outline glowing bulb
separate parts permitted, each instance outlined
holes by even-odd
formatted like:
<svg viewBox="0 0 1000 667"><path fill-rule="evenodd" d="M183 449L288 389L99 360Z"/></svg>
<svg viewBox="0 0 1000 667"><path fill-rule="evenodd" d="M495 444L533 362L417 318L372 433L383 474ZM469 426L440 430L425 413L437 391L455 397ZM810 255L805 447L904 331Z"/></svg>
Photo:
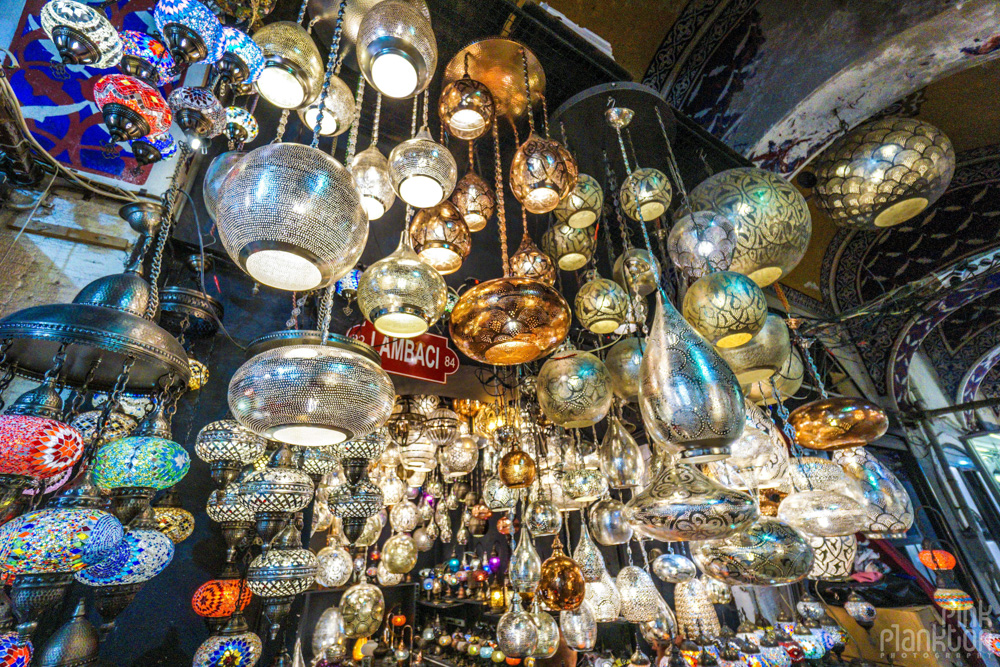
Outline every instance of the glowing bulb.
<svg viewBox="0 0 1000 667"><path fill-rule="evenodd" d="M407 178L399 184L399 194L402 199L416 208L432 208L444 200L445 194L441 184L428 175L415 175Z"/></svg>
<svg viewBox="0 0 1000 667"><path fill-rule="evenodd" d="M337 131L339 125L334 113L328 109L322 115L319 134L325 136L334 135ZM314 129L319 116L319 105L317 104L308 108L304 113L306 124L310 131Z"/></svg>
<svg viewBox="0 0 1000 667"><path fill-rule="evenodd" d="M361 204L365 211L369 220L375 220L381 217L385 211L384 205L375 198L370 196L361 196Z"/></svg>
<svg viewBox="0 0 1000 667"><path fill-rule="evenodd" d="M399 98L404 98L412 94L418 83L418 77L416 69L409 59L398 53L386 52L377 56L372 63L371 71L373 83L378 90L388 97Z"/></svg>
<svg viewBox="0 0 1000 667"><path fill-rule="evenodd" d="M279 66L271 65L265 67L256 83L258 92L266 99L277 107L285 109L293 109L301 106L305 98L305 91L301 84L291 72Z"/></svg>
<svg viewBox="0 0 1000 667"><path fill-rule="evenodd" d="M304 291L316 288L322 282L322 275L318 267L307 259L290 252L279 250L260 250L250 255L246 261L246 271L257 281L269 286L288 291Z"/></svg>

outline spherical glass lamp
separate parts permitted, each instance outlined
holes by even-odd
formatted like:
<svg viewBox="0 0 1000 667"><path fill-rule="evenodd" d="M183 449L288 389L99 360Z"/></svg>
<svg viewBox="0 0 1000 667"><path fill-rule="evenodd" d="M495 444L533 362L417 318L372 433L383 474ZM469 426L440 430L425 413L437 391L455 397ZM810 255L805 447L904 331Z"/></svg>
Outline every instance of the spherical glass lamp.
<svg viewBox="0 0 1000 667"><path fill-rule="evenodd" d="M242 611L250 601L251 593L249 589L238 576L208 580L196 590L191 601L193 611L199 616L204 618L219 619L227 618L237 611Z"/></svg>
<svg viewBox="0 0 1000 667"><path fill-rule="evenodd" d="M706 275L696 281L685 293L682 309L685 319L709 342L721 348L733 348L746 344L763 328L767 315L767 304L763 291L751 280L742 274L726 271L718 271Z"/></svg>
<svg viewBox="0 0 1000 667"><path fill-rule="evenodd" d="M710 176L690 192L687 204L691 211L710 211L727 217L736 229L738 242L730 270L746 275L763 287L788 274L799 262L807 249L811 233L811 217L804 198L795 187L779 176L767 171L751 167L730 169Z"/></svg>
<svg viewBox="0 0 1000 667"><path fill-rule="evenodd" d="M382 548L382 556L380 565L384 564L387 570L393 574L403 575L411 571L416 564L418 556L417 547L412 537L405 533L397 533L388 539Z"/></svg>
<svg viewBox="0 0 1000 667"><path fill-rule="evenodd" d="M568 305L561 295L549 285L529 278L511 277L485 281L465 291L452 311L449 324L451 338L462 353L476 361L499 365L510 365L530 362L552 351L568 335L571 316Z"/></svg>
<svg viewBox="0 0 1000 667"><path fill-rule="evenodd" d="M608 489L607 479L599 470L586 468L567 471L561 479L562 491L571 500L580 503L587 503L592 502L603 496Z"/></svg>
<svg viewBox="0 0 1000 667"><path fill-rule="evenodd" d="M354 119L356 112L356 105L354 95L346 83L336 75L329 78L329 84L323 104L322 119L320 115L320 104L319 100L298 111L299 115L309 132L313 132L319 120L319 135L324 136L337 136L348 130Z"/></svg>
<svg viewBox="0 0 1000 667"><path fill-rule="evenodd" d="M511 509L516 505L518 497L516 492L512 489L508 487L497 477L493 476L488 479L484 485L483 490L483 499L487 506L492 510L500 510Z"/></svg>
<svg viewBox="0 0 1000 667"><path fill-rule="evenodd" d="M559 623L562 634L569 648L579 652L588 652L593 650L596 644L598 631L596 619L589 603L585 600L576 610L561 611Z"/></svg>
<svg viewBox="0 0 1000 667"><path fill-rule="evenodd" d="M219 633L211 636L200 645L195 654L193 661L193 667L216 667L222 665L234 665L250 667L254 667L262 654L262 642L258 635L250 631L241 613L235 613Z"/></svg>
<svg viewBox="0 0 1000 667"><path fill-rule="evenodd" d="M148 135L131 141L129 146L138 165L143 166L155 163L173 156L177 151L177 145L171 134Z"/></svg>
<svg viewBox="0 0 1000 667"><path fill-rule="evenodd" d="M917 119L890 117L865 122L851 130L831 144L809 167L818 180L814 189L816 203L838 225L851 228L878 229L897 225L916 216L937 200L947 189L955 170L955 153L951 141L938 128Z"/></svg>
<svg viewBox="0 0 1000 667"><path fill-rule="evenodd" d="M451 194L455 187L457 179L457 165L450 151L444 146L434 141L427 127L423 126L415 137L397 145L389 155L389 172L393 187L403 201L416 208L422 209L435 207ZM383 0L383 2L396 2L399 0Z"/></svg>
<svg viewBox="0 0 1000 667"><path fill-rule="evenodd" d="M800 531L816 536L829 537L852 535L864 527L866 520L866 512L861 503L845 495L825 490L803 490L787 496L780 504L777 517Z"/></svg>
<svg viewBox="0 0 1000 667"><path fill-rule="evenodd" d="M246 155L245 151L235 150L222 153L215 157L209 164L203 180L202 192L206 210L213 221L217 219L217 208L221 193L222 186L234 166Z"/></svg>
<svg viewBox="0 0 1000 667"><path fill-rule="evenodd" d="M446 200L431 208L422 209L415 214L410 225L410 235L413 246L421 260L430 265L442 275L448 275L458 270L471 250L471 236L460 212L450 201Z"/></svg>
<svg viewBox="0 0 1000 667"><path fill-rule="evenodd" d="M388 159L373 145L359 153L351 160L349 168L361 197L361 204L367 215L370 222L382 217L395 201L395 195L390 176Z"/></svg>
<svg viewBox="0 0 1000 667"><path fill-rule="evenodd" d="M476 232L482 230L494 213L496 206L496 197L493 191L479 175L470 170L459 181L451 197L452 202L460 212L470 232Z"/></svg>
<svg viewBox="0 0 1000 667"><path fill-rule="evenodd" d="M101 561L75 573L76 580L86 585L98 587L114 585L129 585L145 582L157 575L170 563L174 554L174 544L169 538L153 527L137 527L136 523L142 521L142 517L131 525L113 552ZM155 521L150 515L150 521L146 525L155 526Z"/></svg>
<svg viewBox="0 0 1000 667"><path fill-rule="evenodd" d="M368 223L352 175L339 162L320 150L295 143L273 143L251 151L232 168L221 189L216 221L223 244L232 259L258 282L280 289L302 291L331 285L357 264L368 238Z"/></svg>
<svg viewBox="0 0 1000 667"><path fill-rule="evenodd" d="M728 364L741 385L767 381L780 370L791 351L790 335L784 318L775 314L768 314L761 329L746 343L737 347L717 347L716 350L721 358Z"/></svg>
<svg viewBox="0 0 1000 667"><path fill-rule="evenodd" d="M429 19L420 10L417 4L403 0L383 0L367 11L359 26L356 43L358 64L367 81L383 94L393 98L408 98L426 89L436 68L438 54L435 36Z"/></svg>
<svg viewBox="0 0 1000 667"><path fill-rule="evenodd" d="M493 120L495 108L492 94L485 85L468 77L464 77L446 85L440 94L438 106L440 118L451 135L464 140L473 140L483 135L489 128Z"/></svg>
<svg viewBox="0 0 1000 667"><path fill-rule="evenodd" d="M516 447L503 456L498 467L498 474L501 482L510 489L528 488L534 481L537 475L537 467L532 457L520 448Z"/></svg>
<svg viewBox="0 0 1000 667"><path fill-rule="evenodd" d="M216 62L215 67L223 81L230 85L254 83L259 77L263 70L265 61L263 52L256 42L245 33L230 26L223 26L221 35L222 49L221 58Z"/></svg>
<svg viewBox="0 0 1000 667"><path fill-rule="evenodd" d="M16 574L30 574L77 571L101 561L113 553L124 535L120 521L110 514L96 509L52 508L25 513L0 526L0 567L6 572Z"/></svg>
<svg viewBox="0 0 1000 667"><path fill-rule="evenodd" d="M631 220L650 222L658 218L666 212L672 199L672 185L664 173L654 168L639 168L634 171L623 181L620 192L622 210Z"/></svg>
<svg viewBox="0 0 1000 667"><path fill-rule="evenodd" d="M628 316L629 299L626 291L616 282L601 277L595 269L587 273L587 281L578 291L575 300L575 310L580 323L591 332L599 334L611 334Z"/></svg>
<svg viewBox="0 0 1000 667"><path fill-rule="evenodd" d="M735 227L729 218L712 211L699 211L679 217L669 232L667 240L668 253L676 267L690 279L697 279L716 271L727 271L732 263L738 240Z"/></svg>
<svg viewBox="0 0 1000 667"><path fill-rule="evenodd" d="M228 139L237 144L250 143L258 136L259 128L257 121L249 111L240 107L231 106L226 108L225 134ZM241 152L241 156L245 153Z"/></svg>
<svg viewBox="0 0 1000 667"><path fill-rule="evenodd" d="M538 248L529 234L525 233L518 248L510 258L511 272L513 276L528 278L553 286L556 280L556 268L552 259Z"/></svg>
<svg viewBox="0 0 1000 667"><path fill-rule="evenodd" d="M544 415L553 422L566 428L580 428L596 424L606 416L612 403L611 378L603 362L591 353L576 349L568 342L558 350L543 364L536 381L539 404Z"/></svg>
<svg viewBox="0 0 1000 667"><path fill-rule="evenodd" d="M585 598L586 583L579 565L563 553L561 543L557 535L553 543L551 556L542 563L541 570L541 576L538 587L538 595L549 608L560 611L575 609L581 605Z"/></svg>
<svg viewBox="0 0 1000 667"><path fill-rule="evenodd" d="M603 193L600 183L594 178L586 174L580 173L575 186L558 204L554 211L556 217L559 222L575 228L585 228L590 226L601 216L603 205Z"/></svg>
<svg viewBox="0 0 1000 667"><path fill-rule="evenodd" d="M294 345L275 348L259 353L234 372L229 389L229 405L234 416L243 426L264 437L299 446L326 446L373 433L391 414L395 394L392 382L381 367L380 358L370 347L347 338L330 334L326 345Z"/></svg>
<svg viewBox="0 0 1000 667"><path fill-rule="evenodd" d="M154 8L153 17L157 30L164 40L177 64L189 64L201 61L212 63L217 61L222 55L223 34L221 24L212 11L198 0L159 0Z"/></svg>
<svg viewBox="0 0 1000 667"><path fill-rule="evenodd" d="M806 538L798 531L779 519L768 517L761 517L750 526L725 538L702 541L693 545L692 550L694 560L702 571L712 578L734 585L761 585L770 586L794 583L801 580L807 576L813 564L813 552Z"/></svg>
<svg viewBox="0 0 1000 667"><path fill-rule="evenodd" d="M305 107L315 101L321 90L324 74L322 58L310 34L298 22L280 21L265 25L254 33L253 38L263 52L265 60L264 68L256 82L256 89L263 97L276 106L283 109L295 109Z"/></svg>
<svg viewBox="0 0 1000 667"><path fill-rule="evenodd" d="M168 98L168 103L173 113L174 120L183 131L192 148L198 148L203 144L204 140L221 134L226 127L227 115L218 98L206 88L185 86L174 89Z"/></svg>
<svg viewBox="0 0 1000 667"><path fill-rule="evenodd" d="M33 480L45 481L53 479L71 469L83 455L85 439L74 427L59 421L60 411L53 406L51 411L29 403L30 399L25 397L36 395L33 390L21 398L0 419L0 482L16 496ZM96 435L92 434L88 440Z"/></svg>
<svg viewBox="0 0 1000 667"><path fill-rule="evenodd" d="M535 499L529 503L525 511L524 524L534 538L555 535L561 530L563 522L561 513L552 500L543 496Z"/></svg>
<svg viewBox="0 0 1000 667"><path fill-rule="evenodd" d="M560 269L567 271L574 271L583 267L589 261L593 254L595 242L593 231L589 228L581 229L574 228L564 224L557 224L547 230L542 236L541 242L543 251L556 261Z"/></svg>
<svg viewBox="0 0 1000 667"><path fill-rule="evenodd" d="M175 67L173 59L165 45L157 39L144 33L133 30L122 30L119 34L122 41L122 57L117 67L124 73L136 77L153 86L169 80L170 76L169 70Z"/></svg>
<svg viewBox="0 0 1000 667"><path fill-rule="evenodd" d="M881 461L864 448L834 450L832 460L841 465L848 475L861 483L866 503L867 521L862 532L871 539L882 539L902 537L912 525L914 518L914 512L911 499L899 480Z"/></svg>
<svg viewBox="0 0 1000 667"><path fill-rule="evenodd" d="M40 14L40 22L43 30L52 41L64 63L74 65L85 65L100 69L107 69L118 64L123 52L122 39L103 13L75 0L51 0L42 7Z"/></svg>
<svg viewBox="0 0 1000 667"><path fill-rule="evenodd" d="M833 397L810 402L795 409L788 417L788 422L795 430L797 443L806 448L822 451L827 451L864 446L885 434L889 427L888 417L880 407L868 401L854 397Z"/></svg>
<svg viewBox="0 0 1000 667"><path fill-rule="evenodd" d="M172 119L172 112L164 99L156 89L136 78L121 74L109 74L100 78L93 88L94 100L103 115L104 122L114 142L120 142L152 134L160 134L168 132Z"/></svg>
<svg viewBox="0 0 1000 667"><path fill-rule="evenodd" d="M499 650L511 658L523 658L532 655L537 648L538 636L538 629L531 614L521 608L520 596L514 594L511 598L510 608L501 617L496 627L496 633Z"/></svg>

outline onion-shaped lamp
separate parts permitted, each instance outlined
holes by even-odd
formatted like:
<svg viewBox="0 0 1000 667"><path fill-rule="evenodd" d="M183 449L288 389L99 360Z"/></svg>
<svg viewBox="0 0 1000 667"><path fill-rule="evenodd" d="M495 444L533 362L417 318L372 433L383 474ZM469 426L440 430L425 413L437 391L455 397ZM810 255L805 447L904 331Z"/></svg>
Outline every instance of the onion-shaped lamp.
<svg viewBox="0 0 1000 667"><path fill-rule="evenodd" d="M813 561L812 549L804 535L779 519L770 517L760 517L754 524L727 537L703 541L692 546L693 559L701 570L711 577L735 585L754 585L771 586L795 583L805 578L811 569Z"/></svg>
<svg viewBox="0 0 1000 667"><path fill-rule="evenodd" d="M574 561L564 554L561 542L557 534L552 545L552 554L542 564L537 594L549 608L560 611L577 609L584 602L586 584L580 566Z"/></svg>
<svg viewBox="0 0 1000 667"><path fill-rule="evenodd" d="M254 594L264 598L264 614L270 624L270 637L272 641L276 638L281 625L287 615L295 596L310 588L315 580L318 564L315 554L307 549L302 548L299 531L292 521L270 543L269 548L250 563L246 573L247 585Z"/></svg>
<svg viewBox="0 0 1000 667"><path fill-rule="evenodd" d="M410 227L410 237L414 248L421 260L430 265L442 275L448 275L458 270L471 250L471 239L469 231L458 209L450 201L446 200L431 208L422 209L414 215Z"/></svg>
<svg viewBox="0 0 1000 667"><path fill-rule="evenodd" d="M303 291L332 284L357 264L367 240L368 223L350 172L334 159L320 150L295 143L274 143L251 151L232 168L221 189L216 218L222 242L230 256L254 279L269 286L292 291Z"/></svg>
<svg viewBox="0 0 1000 667"><path fill-rule="evenodd" d="M447 300L447 287L441 275L432 267L423 261L411 248L408 233L404 231L401 236L400 244L393 253L369 266L361 276L358 287L358 302L362 313L380 333L397 338L409 338L421 335L443 315Z"/></svg>
<svg viewBox="0 0 1000 667"><path fill-rule="evenodd" d="M195 524L194 516L188 511L182 507L176 488L172 486L153 504L152 509L156 523L156 529L168 537L175 544L182 542L188 538L193 532Z"/></svg>
<svg viewBox="0 0 1000 667"><path fill-rule="evenodd" d="M732 263L738 241L735 227L729 218L712 211L698 211L680 217L671 228L667 240L668 253L676 267L690 279L696 279L715 271L727 271Z"/></svg>
<svg viewBox="0 0 1000 667"><path fill-rule="evenodd" d="M75 65L85 65L100 69L106 69L117 65L122 57L123 45L121 37L102 12L75 0L51 0L42 7L40 14L40 22L43 30L52 41L64 63Z"/></svg>
<svg viewBox="0 0 1000 667"><path fill-rule="evenodd" d="M320 106L318 101L311 104L298 112L305 125L310 132L314 130L319 120L319 135L324 136L337 136L348 130L354 119L356 112L356 105L354 95L346 83L337 76L332 76L323 84L328 86L323 108L322 118L320 118Z"/></svg>
<svg viewBox="0 0 1000 667"><path fill-rule="evenodd" d="M351 639L365 638L373 635L382 624L385 613L385 601L381 590L375 586L364 582L353 585L345 591L340 604L340 608L344 624L344 635Z"/></svg>
<svg viewBox="0 0 1000 667"><path fill-rule="evenodd" d="M487 86L471 78L464 77L446 85L440 94L438 106L439 116L450 134L462 140L473 140L483 135L491 126L495 112L493 96Z"/></svg>
<svg viewBox="0 0 1000 667"><path fill-rule="evenodd" d="M192 148L202 147L204 140L221 134L226 127L227 119L226 111L214 93L205 88L195 87L180 87L173 90L167 100L178 126L183 130Z"/></svg>
<svg viewBox="0 0 1000 667"><path fill-rule="evenodd" d="M215 65L221 80L230 85L243 84L251 84L257 81L264 68L264 53L254 40L245 33L230 26L223 26L221 37L221 56Z"/></svg>
<svg viewBox="0 0 1000 667"><path fill-rule="evenodd" d="M601 216L603 205L603 192L600 184L594 177L581 173L578 176L576 186L558 204L554 211L556 217L559 222L575 228L582 228L589 227Z"/></svg>
<svg viewBox="0 0 1000 667"><path fill-rule="evenodd" d="M539 249L535 244L529 233L524 233L519 247L510 258L511 272L513 276L528 278L553 286L556 281L556 267L551 257Z"/></svg>
<svg viewBox="0 0 1000 667"><path fill-rule="evenodd" d="M781 316L774 314L768 314L759 332L745 344L738 347L717 347L716 350L732 371L741 385L746 385L758 382L766 382L781 369L791 351L790 337L787 325Z"/></svg>
<svg viewBox="0 0 1000 667"><path fill-rule="evenodd" d="M575 300L576 314L582 325L593 333L602 334L610 334L628 318L629 299L625 289L616 282L601 277L595 269L587 273L587 280L577 293Z"/></svg>
<svg viewBox="0 0 1000 667"><path fill-rule="evenodd" d="M195 454L203 461L209 464L212 477L219 487L223 488L235 479L241 468L254 462L264 454L267 444L265 439L243 427L235 420L227 419L210 423L203 427L197 435L194 446Z"/></svg>
<svg viewBox="0 0 1000 667"><path fill-rule="evenodd" d="M575 188L578 175L578 168L572 155L558 142L531 134L517 150L512 160L510 171L510 187L515 196L529 212L540 214L553 211L559 203L564 198Z"/></svg>
<svg viewBox="0 0 1000 667"><path fill-rule="evenodd" d="M807 249L811 233L811 217L804 198L790 183L773 173L752 167L730 169L710 176L689 193L688 206L691 211L710 211L727 217L737 232L737 247L729 270L747 275L762 287L770 284L787 274L798 264Z"/></svg>
<svg viewBox="0 0 1000 667"><path fill-rule="evenodd" d="M262 653L262 643L258 635L250 630L241 612L236 611L226 622L219 633L211 636L200 645L194 656L193 667L215 667L219 665L238 665L242 667L254 667Z"/></svg>
<svg viewBox="0 0 1000 667"><path fill-rule="evenodd" d="M669 180L661 171L653 168L638 168L629 175L623 182L620 190L621 206L623 212L632 220L649 222L658 218L666 212L672 199L673 190Z"/></svg>
<svg viewBox="0 0 1000 667"><path fill-rule="evenodd" d="M585 603L591 607L596 623L606 623L618 620L621 608L621 597L618 591L614 580L609 573L605 572L599 582L586 584Z"/></svg>
<svg viewBox="0 0 1000 667"><path fill-rule="evenodd" d="M164 44L155 38L141 32L132 30L124 30L119 33L122 43L122 56L118 66L123 73L137 78L155 87L170 78L169 70L175 66L172 57Z"/></svg>
<svg viewBox="0 0 1000 667"><path fill-rule="evenodd" d="M699 278L685 293L682 309L684 317L706 340L720 348L733 348L746 344L763 328L767 315L767 304L763 291L751 280L742 274L726 271L718 271Z"/></svg>
<svg viewBox="0 0 1000 667"><path fill-rule="evenodd" d="M607 479L609 487L616 489L632 488L640 485L645 474L645 466L641 451L635 440L617 417L612 417L598 452L600 468Z"/></svg>
<svg viewBox="0 0 1000 667"><path fill-rule="evenodd" d="M121 74L111 74L101 77L94 86L94 99L103 116L104 122L114 142L120 142L152 134L160 134L168 132L172 119L171 109L157 90L136 78Z"/></svg>
<svg viewBox="0 0 1000 667"><path fill-rule="evenodd" d="M889 425L888 418L884 411L876 405L857 397L835 397L814 401L796 408L788 417L788 422L795 430L797 444L807 448L822 451L827 451L864 446L876 440L886 433Z"/></svg>
<svg viewBox="0 0 1000 667"><path fill-rule="evenodd" d="M258 136L259 128L257 121L249 111L240 107L231 106L226 108L226 119L225 134L230 141L236 144L250 143Z"/></svg>
<svg viewBox="0 0 1000 667"><path fill-rule="evenodd" d="M154 9L153 18L158 31L163 38L177 64L189 64L201 61L216 62L222 55L223 37L222 26L212 11L198 0L159 0Z"/></svg>
<svg viewBox="0 0 1000 667"><path fill-rule="evenodd" d="M367 215L370 222L382 217L395 201L395 195L391 179L388 160L374 144L359 153L351 160L349 168L361 197L361 204Z"/></svg>
<svg viewBox="0 0 1000 667"><path fill-rule="evenodd" d="M937 200L947 189L955 170L955 153L951 141L937 128L925 122L911 118L882 118L866 122L856 127L830 145L810 166L818 181L814 189L816 203L838 225L851 228L878 229L897 225L916 216Z"/></svg>
<svg viewBox="0 0 1000 667"><path fill-rule="evenodd" d="M564 224L557 224L547 230L542 236L541 242L543 251L556 261L560 269L567 271L574 271L583 267L589 261L593 254L595 242L593 231L589 228L581 229L574 228Z"/></svg>
<svg viewBox="0 0 1000 667"><path fill-rule="evenodd" d="M413 207L422 209L435 207L451 194L455 187L457 179L457 164L451 152L444 146L434 141L427 127L423 126L415 137L397 145L389 155L389 172L393 187L402 200ZM398 0L383 0L383 2L398 2Z"/></svg>
<svg viewBox="0 0 1000 667"><path fill-rule="evenodd" d="M496 196L493 191L479 175L470 169L459 181L451 197L452 202L460 212L470 232L477 232L484 228L496 209Z"/></svg>
<svg viewBox="0 0 1000 667"><path fill-rule="evenodd" d="M264 67L256 83L257 90L263 97L276 106L283 109L295 109L308 106L319 96L324 76L323 60L311 36L300 24L288 21L280 21L265 25L254 33L253 38L264 54Z"/></svg>
<svg viewBox="0 0 1000 667"><path fill-rule="evenodd" d="M384 95L394 98L408 98L426 89L436 68L438 54L435 36L429 18L421 12L418 3L401 0L383 0L366 13L360 24L356 41L358 63L365 79Z"/></svg>

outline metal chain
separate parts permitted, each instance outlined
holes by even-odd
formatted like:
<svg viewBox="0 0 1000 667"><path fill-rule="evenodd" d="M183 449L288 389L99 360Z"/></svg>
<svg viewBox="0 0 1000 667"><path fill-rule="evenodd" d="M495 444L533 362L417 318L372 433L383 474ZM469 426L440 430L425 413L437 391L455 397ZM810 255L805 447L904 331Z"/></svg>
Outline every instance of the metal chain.
<svg viewBox="0 0 1000 667"><path fill-rule="evenodd" d="M382 104L382 93L376 89L376 105L374 113L373 126L371 142L371 146L377 146L379 136L381 108Z"/></svg>
<svg viewBox="0 0 1000 667"><path fill-rule="evenodd" d="M304 294L300 296L293 292L292 301L293 306L289 318L286 322L286 329L296 329L298 326L298 318L302 311L302 308L307 298L308 294Z"/></svg>
<svg viewBox="0 0 1000 667"><path fill-rule="evenodd" d="M535 126L534 122L531 96L531 92L526 51L525 47L520 47L520 51L522 66L523 77L526 95L526 105L530 131L529 136L535 134Z"/></svg>
<svg viewBox="0 0 1000 667"><path fill-rule="evenodd" d="M773 285L775 292L785 310L786 316L786 322L793 342L799 350L808 367L822 399L828 398L828 394L824 383L812 356L808 349L808 345L798 331L798 323L796 319L792 317L792 313L790 304L780 284L776 282Z"/></svg>
<svg viewBox="0 0 1000 667"><path fill-rule="evenodd" d="M119 406L122 394L127 386L132 366L135 362L135 356L129 355L125 360L121 371L117 377L111 392L109 392L107 400L101 411L95 430L95 436L86 446L82 461L89 461L94 450L103 440L110 420L110 416Z"/></svg>
<svg viewBox="0 0 1000 667"><path fill-rule="evenodd" d="M15 374L14 370L16 365L8 362L8 353L13 344L13 339L4 339L0 346L0 366L3 370L3 374L0 378L0 411L4 408L6 403L3 397L7 389Z"/></svg>
<svg viewBox="0 0 1000 667"><path fill-rule="evenodd" d="M54 356L53 355L52 366L44 372L43 383L53 380L58 380L58 377L64 365L66 357L66 350L69 344L63 341L59 346Z"/></svg>
<svg viewBox="0 0 1000 667"><path fill-rule="evenodd" d="M279 119L275 136L271 143L277 143L281 142L286 129L290 111L287 109L283 110Z"/></svg>
<svg viewBox="0 0 1000 667"><path fill-rule="evenodd" d="M413 99L412 111L411 118L411 138L416 136L417 129L417 124L419 105L420 95L415 95Z"/></svg>
<svg viewBox="0 0 1000 667"><path fill-rule="evenodd" d="M82 385L73 392L73 396L70 403L64 412L62 421L68 423L78 416L85 402L89 391L89 387L99 368L103 360L103 356L98 356L94 363L90 367Z"/></svg>
<svg viewBox="0 0 1000 667"><path fill-rule="evenodd" d="M338 54L344 14L347 0L340 0L335 26L327 61L324 79L318 103L318 111L316 120L313 130L313 136L310 146L317 149L323 120L326 113L326 103L331 83L338 60Z"/></svg>
<svg viewBox="0 0 1000 667"><path fill-rule="evenodd" d="M615 130L625 166L625 170L626 174L631 174L632 170L626 150L624 142L620 128L616 127L615 126Z"/></svg>
<svg viewBox="0 0 1000 667"><path fill-rule="evenodd" d="M152 321L159 307L159 277L161 272L163 255L167 241L170 235L173 223L172 208L168 210L168 214L159 232L152 259L152 263L149 282L151 289L150 297L145 314L146 318Z"/></svg>
<svg viewBox="0 0 1000 667"><path fill-rule="evenodd" d="M497 123L492 123L492 134L494 142L495 156L495 188L497 204L497 214L501 245L501 258L504 277L510 277L510 266L509 262L505 210L503 181L501 164L499 139Z"/></svg>
<svg viewBox="0 0 1000 667"><path fill-rule="evenodd" d="M321 344L325 345L327 340L332 314L333 295L335 290L333 284L326 289L323 295L320 306L321 312Z"/></svg>
<svg viewBox="0 0 1000 667"><path fill-rule="evenodd" d="M301 24L304 19L306 12L308 4L308 0L304 0L301 4L296 22Z"/></svg>
<svg viewBox="0 0 1000 667"><path fill-rule="evenodd" d="M670 172L671 177L677 186L681 196L682 205L686 204L687 200L687 192L677 164L670 140L665 129L665 125L661 116L658 106L655 111L666 147L668 168Z"/></svg>
<svg viewBox="0 0 1000 667"><path fill-rule="evenodd" d="M186 383L181 382L177 382L178 377L176 373L171 372L168 376L165 388L163 392L166 400L166 405L164 413L169 423L177 411L177 404L188 388Z"/></svg>
<svg viewBox="0 0 1000 667"><path fill-rule="evenodd" d="M355 107L355 111L351 128L349 134L347 152L345 158L345 163L349 163L355 155L360 126L361 111L363 102L366 84L364 76L359 76L359 82L356 90Z"/></svg>
<svg viewBox="0 0 1000 667"><path fill-rule="evenodd" d="M546 98L543 93L540 97L542 108L543 114L543 118L545 133L545 138L549 139L551 135L550 134L549 118L548 115Z"/></svg>

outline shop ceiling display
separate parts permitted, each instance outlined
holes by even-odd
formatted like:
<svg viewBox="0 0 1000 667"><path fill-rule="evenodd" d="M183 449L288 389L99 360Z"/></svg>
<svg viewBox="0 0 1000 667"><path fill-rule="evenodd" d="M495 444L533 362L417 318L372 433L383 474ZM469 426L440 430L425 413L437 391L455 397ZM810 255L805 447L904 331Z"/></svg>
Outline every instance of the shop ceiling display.
<svg viewBox="0 0 1000 667"><path fill-rule="evenodd" d="M544 66L527 46L501 36L481 39L458 51L440 71L432 18L423 0L337 3L332 40L320 46L303 2L296 21L264 21L271 4L218 3L223 20L198 0L160 0L153 15L158 34L118 33L99 7L52 0L42 8L41 24L65 63L122 69L95 81L95 98L113 142L130 140L149 163L180 150L175 177L160 203L132 203L120 213L140 235L123 271L88 284L72 303L32 307L0 319L2 389L16 373L39 383L0 416L3 525L0 529L0 568L15 577L11 596L18 632L0 648L21 656L42 617L60 603L74 578L93 588L106 633L146 581L163 570L192 526L172 488L189 472L190 456L171 434L170 419L189 384L192 367L182 344L157 322L197 316L173 299L161 309L159 281L183 170L221 134L228 150L212 159L202 182L205 204L228 256L257 283L295 294L294 328L259 336L229 381L228 400L192 445L217 485L205 507L226 541L226 564L193 595L192 606L214 633L195 654L195 665L254 664L264 654L282 664L287 615L296 597L314 585L348 588L318 634L324 659L344 659L351 638L359 661L381 626L402 627L410 619L387 611L383 590L412 575L419 559L444 556L444 563L417 573L426 596L475 597L503 615L493 630L453 641L467 655L512 664L555 654L560 630L574 650L593 650L598 624L624 619L658 642L680 632L689 658L717 651L720 664L763 664L759 655L833 651L802 624L736 642L711 605L731 603L730 585L773 586L850 577L859 531L871 538L901 536L914 521L906 489L866 446L886 432L887 418L877 406L855 398L829 396L790 314L769 313L762 290L793 270L807 248L812 226L804 199L788 182L764 170L739 166L687 184L675 156L676 117L657 95L635 83L602 85L572 98L550 128ZM330 330L335 299L356 296L361 316L390 338L415 338L438 326L482 374L484 395L400 395L375 349ZM934 200L948 183L950 145L932 130L903 122L872 146L834 151L895 160L894 184L871 211L852 203L847 224L885 226ZM392 227L397 196L407 207L397 250L366 267L357 266L374 223ZM443 277L468 266L472 244L498 239L501 275L483 275L454 290ZM376 144L383 105L397 115L410 104L411 136L383 156ZM253 114L261 100L282 110L275 140L247 152L261 130ZM207 84L176 87L166 100L157 88L199 61L208 66ZM799 388L806 366L821 397L789 414L782 401ZM367 86L375 90L372 145L355 155ZM510 254L506 190L522 209L522 242ZM841 171L836 164L823 173L822 205L837 208ZM940 576L938 605L964 609L967 595ZM292 110L312 133L309 145L282 140ZM348 133L344 164L320 148L320 139ZM487 539L489 523L515 543L508 562ZM339 74L352 53L362 77L354 94ZM493 145L492 169L477 173L476 140ZM440 75L439 128L431 126L429 85ZM303 544L313 530L328 530L327 547L316 555ZM266 637L251 631L242 613L262 607ZM303 303L316 298L314 329L297 328ZM847 611L868 623L873 607L852 597ZM135 420L125 414L131 395L152 399ZM538 249L529 230L529 214L548 223ZM874 173L858 168L850 177L879 192ZM676 585L672 610L651 577ZM763 487L788 496L778 505L757 502ZM413 648L388 640L388 651L405 662ZM668 553L646 553L649 540L667 542ZM452 637L431 627L430 638L452 647ZM543 560L537 547L554 535L552 554ZM460 180L455 146L469 154ZM629 663L642 667L650 661L636 648ZM37 495L71 479L53 499ZM801 459L802 447L822 453L821 460ZM56 388L75 391L65 405ZM174 119L184 136L168 134Z"/></svg>

